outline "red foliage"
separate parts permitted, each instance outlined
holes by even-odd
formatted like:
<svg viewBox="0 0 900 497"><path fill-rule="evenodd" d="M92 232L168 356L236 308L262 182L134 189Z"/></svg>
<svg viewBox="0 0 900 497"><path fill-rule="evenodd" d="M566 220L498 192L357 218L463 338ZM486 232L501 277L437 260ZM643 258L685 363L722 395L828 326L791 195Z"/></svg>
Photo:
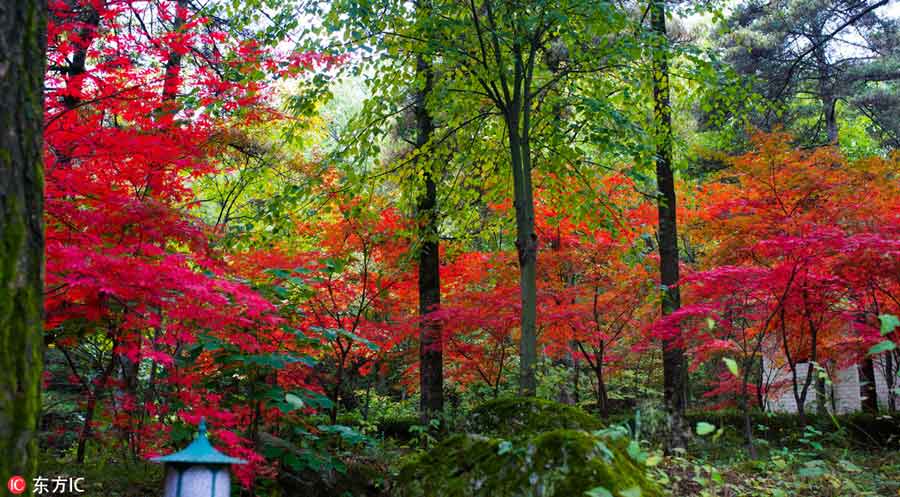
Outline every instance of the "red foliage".
<svg viewBox="0 0 900 497"><path fill-rule="evenodd" d="M104 336L112 345L112 355L96 381L87 382L88 372L75 371L92 411L93 401L115 390L108 403L95 408L108 410L114 426L126 433L137 452L155 453L166 440L168 429L160 423L170 401L189 408L180 412L187 423L204 413L218 429L246 427L252 414L246 406L234 405L204 389L202 378L215 374L202 357L182 370L174 359L184 347L196 342L199 333L211 334L249 354L279 349L277 308L236 278L209 241L216 235L192 213L197 204L190 186L194 179L217 171L215 158L228 128L248 125L274 114L262 97L266 83L273 78L335 61L313 54L278 55L249 40L238 39L222 27L168 0L159 2L78 0L70 2L50 1L45 105L46 235L46 325L48 340L64 351L78 347L86 333ZM135 416L136 394L126 378L129 366L149 363L171 386L158 389L173 395L144 399L145 409ZM243 437L223 437L228 451L260 463ZM246 485L259 466L253 463L239 476ZM118 381L113 371L121 365L126 380Z"/></svg>

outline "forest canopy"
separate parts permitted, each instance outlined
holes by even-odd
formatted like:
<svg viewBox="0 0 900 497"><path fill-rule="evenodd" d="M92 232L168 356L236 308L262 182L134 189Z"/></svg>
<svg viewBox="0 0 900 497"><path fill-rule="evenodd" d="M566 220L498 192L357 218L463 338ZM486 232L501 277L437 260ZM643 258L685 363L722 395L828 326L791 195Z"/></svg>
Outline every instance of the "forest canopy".
<svg viewBox="0 0 900 497"><path fill-rule="evenodd" d="M148 460L187 446L204 419L215 447L247 463L233 466L235 495L510 495L894 495L900 476L900 347L900 4L886 0L740 0L729 2L570 0L52 0L22 1L0 9L2 36L22 45L0 45L0 100L10 137L0 139L0 163L15 173L0 182L0 232L5 237L0 316L8 377L3 386L4 471L27 480L59 473L85 476L93 494L159 494L164 470Z"/></svg>

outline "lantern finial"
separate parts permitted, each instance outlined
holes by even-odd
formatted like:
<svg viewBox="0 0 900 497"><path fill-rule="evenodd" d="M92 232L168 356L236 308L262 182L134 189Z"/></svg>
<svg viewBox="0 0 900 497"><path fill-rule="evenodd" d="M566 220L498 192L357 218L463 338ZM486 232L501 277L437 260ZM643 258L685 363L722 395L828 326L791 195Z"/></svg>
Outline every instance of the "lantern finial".
<svg viewBox="0 0 900 497"><path fill-rule="evenodd" d="M191 444L187 447L179 452L165 456L152 458L153 462L172 463L218 464L246 464L245 460L228 456L215 449L209 442L205 417L202 417L198 426L198 434Z"/></svg>

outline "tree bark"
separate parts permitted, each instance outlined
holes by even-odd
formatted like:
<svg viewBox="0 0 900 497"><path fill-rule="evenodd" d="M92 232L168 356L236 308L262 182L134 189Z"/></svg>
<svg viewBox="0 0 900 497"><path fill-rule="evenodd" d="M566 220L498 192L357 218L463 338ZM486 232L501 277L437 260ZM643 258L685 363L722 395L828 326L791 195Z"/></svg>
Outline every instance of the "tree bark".
<svg viewBox="0 0 900 497"><path fill-rule="evenodd" d="M742 361L742 366L741 407L744 424L744 434L750 458L757 459L757 453L755 448L752 424L750 413L751 408L748 389L753 361L753 355L746 360Z"/></svg>
<svg viewBox="0 0 900 497"><path fill-rule="evenodd" d="M894 393L895 387L894 389L896 375L896 371L894 357L890 351L885 356L885 376L888 394L888 412L892 412L896 411L896 394Z"/></svg>
<svg viewBox="0 0 900 497"><path fill-rule="evenodd" d="M443 358L442 329L439 321L428 318L428 314L435 311L440 304L439 241L438 233L437 190L433 161L425 160L423 166L421 155L419 159L424 175L424 188L420 193L417 204L420 238L418 283L420 327L420 415L426 423L443 411ZM432 118L427 108L427 99L433 87L433 72L429 62L421 53L417 58L416 66L417 80L423 79L423 86L415 94L416 140L417 153L421 153L431 139L433 132Z"/></svg>
<svg viewBox="0 0 900 497"><path fill-rule="evenodd" d="M659 246L662 295L662 314L667 315L680 308L680 293L677 285L679 278L679 269L675 187L672 160L673 139L672 134L666 18L666 6L663 0L651 0L651 23L654 33L659 37L660 43L653 55L654 136L656 145L657 200L659 223ZM668 449L685 448L687 435L684 423L684 413L686 405L686 370L684 366L684 356L679 337L663 341L664 399L669 421Z"/></svg>
<svg viewBox="0 0 900 497"><path fill-rule="evenodd" d="M180 85L180 79L182 54L175 50L171 50L168 55L165 67L165 72L163 90L163 102L171 104L173 107L169 112L174 112L174 104L172 104L177 96ZM186 0L178 0L172 29L171 33L176 35L180 34L186 21L187 11L189 4Z"/></svg>
<svg viewBox="0 0 900 497"><path fill-rule="evenodd" d="M89 398L86 405L84 419L81 431L79 435L76 456L76 464L83 465L85 461L86 455L87 442L92 438L92 428L93 420L96 409L96 397L93 393Z"/></svg>
<svg viewBox="0 0 900 497"><path fill-rule="evenodd" d="M861 388L862 404L862 410L866 412L874 413L878 412L876 380L874 362L872 358L867 356L860 367L860 372L864 383Z"/></svg>
<svg viewBox="0 0 900 497"><path fill-rule="evenodd" d="M813 52L818 75L818 86L819 96L822 106L822 112L825 125L826 135L828 144L836 145L838 141L838 125L836 117L836 109L837 99L835 95L832 68L827 58L825 47L825 42L821 41ZM823 29L820 25L817 39L822 39L824 36Z"/></svg>
<svg viewBox="0 0 900 497"><path fill-rule="evenodd" d="M518 132L518 118L508 119L510 149L516 187L514 201L517 229L516 245L520 270L520 296L522 305L520 331L520 394L524 396L533 396L536 392L536 381L535 368L537 356L536 351L536 270L537 236L534 230L534 208L530 184L531 180L530 162L524 158L529 154L528 147L524 146Z"/></svg>
<svg viewBox="0 0 900 497"><path fill-rule="evenodd" d="M597 382L597 395L598 411L605 419L609 414L609 399L604 376L602 363L599 363L595 371Z"/></svg>
<svg viewBox="0 0 900 497"><path fill-rule="evenodd" d="M40 383L42 370L43 342L42 328L44 255L42 134L43 130L43 96L46 43L46 3L42 0L18 0L11 2L0 2L0 134L0 302L0 398L0 474L4 479L19 474L29 483L35 472L37 457L36 433L40 404Z"/></svg>
<svg viewBox="0 0 900 497"><path fill-rule="evenodd" d="M515 44L512 51L514 57L513 94L505 113L505 123L507 128L514 185L514 203L517 232L516 245L520 270L520 295L521 301L520 332L520 395L533 397L536 393L536 379L535 368L537 360L536 329L536 261L538 246L538 239L535 229L535 223L530 146L530 130L531 102L530 95L531 79L530 75L531 67L527 67L523 59L523 47ZM529 63L533 63L533 58L528 58Z"/></svg>
<svg viewBox="0 0 900 497"><path fill-rule="evenodd" d="M837 145L838 141L838 125L836 115L836 109L837 99L831 95L827 95L823 101L823 106L828 144Z"/></svg>
<svg viewBox="0 0 900 497"><path fill-rule="evenodd" d="M78 95L84 82L80 77L86 73L87 51L97 34L100 21L99 13L90 5L80 5L81 2L71 1L67 3L73 11L83 8L84 10L78 13L82 24L77 36L81 41L77 46L71 58L71 62L63 71L69 78L67 85L75 84L76 88L66 88L70 90L63 98L63 102L66 108L70 110L74 109L81 103L81 99Z"/></svg>

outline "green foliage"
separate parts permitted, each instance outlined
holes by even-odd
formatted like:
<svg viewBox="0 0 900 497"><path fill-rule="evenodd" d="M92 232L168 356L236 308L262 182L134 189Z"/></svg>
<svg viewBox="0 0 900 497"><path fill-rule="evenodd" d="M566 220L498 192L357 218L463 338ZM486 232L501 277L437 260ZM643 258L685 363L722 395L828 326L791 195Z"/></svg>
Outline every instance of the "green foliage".
<svg viewBox="0 0 900 497"><path fill-rule="evenodd" d="M720 454L705 451L697 451L691 454L664 458L661 464L651 469L651 475L656 482L667 489L669 495L681 497L709 497L727 495L751 497L767 497L880 496L895 495L900 487L900 464L894 461L894 452L881 452L870 449L858 451L827 445L820 452L812 454L802 450L790 449L773 450L762 458L754 460L744 460L745 451L739 438L732 443L722 438Z"/></svg>
<svg viewBox="0 0 900 497"><path fill-rule="evenodd" d="M893 332L896 328L900 327L900 319L896 316L887 314L879 315L880 327L880 332L883 336Z"/></svg>
<svg viewBox="0 0 900 497"><path fill-rule="evenodd" d="M602 423L596 418L576 407L536 398L509 397L488 401L475 409L468 415L467 428L471 432L503 437L514 437L520 434L528 434L557 429L596 430L602 428Z"/></svg>
<svg viewBox="0 0 900 497"><path fill-rule="evenodd" d="M697 435L704 436L709 434L715 431L716 429L715 425L702 421L697 423L696 427L696 431Z"/></svg>
<svg viewBox="0 0 900 497"><path fill-rule="evenodd" d="M160 494L164 473L163 465L135 459L127 456L123 457L108 451L93 454L89 459L90 463L74 467L71 461L56 458L46 453L42 453L42 457L39 461L37 474L49 478L66 475L84 478L85 495L100 495L112 497L141 497Z"/></svg>
<svg viewBox="0 0 900 497"><path fill-rule="evenodd" d="M877 446L900 449L900 416L892 415L876 415L863 412L833 417L808 417L806 425L802 423L797 415L788 413L764 413L755 411L750 414L755 436L765 444L787 446L797 448L814 449L825 441L832 445L847 445L859 447L868 447ZM744 423L743 414L736 410L721 410L719 411L694 411L686 413L686 419L695 426L702 424L725 429L726 438L739 439L742 432Z"/></svg>
<svg viewBox="0 0 900 497"><path fill-rule="evenodd" d="M378 421L377 426L378 432L382 437L400 440L410 440L414 433L413 429L421 424L420 418L412 416L403 417L385 418Z"/></svg>

